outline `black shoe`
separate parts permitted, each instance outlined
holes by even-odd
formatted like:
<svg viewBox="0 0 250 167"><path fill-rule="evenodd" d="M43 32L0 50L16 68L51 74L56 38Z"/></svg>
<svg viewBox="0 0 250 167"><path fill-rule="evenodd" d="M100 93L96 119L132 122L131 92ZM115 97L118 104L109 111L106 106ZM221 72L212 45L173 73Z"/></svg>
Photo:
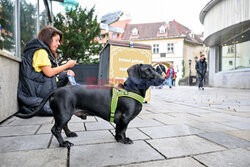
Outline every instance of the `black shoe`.
<svg viewBox="0 0 250 167"><path fill-rule="evenodd" d="M204 90L204 87L200 88L203 90Z"/></svg>

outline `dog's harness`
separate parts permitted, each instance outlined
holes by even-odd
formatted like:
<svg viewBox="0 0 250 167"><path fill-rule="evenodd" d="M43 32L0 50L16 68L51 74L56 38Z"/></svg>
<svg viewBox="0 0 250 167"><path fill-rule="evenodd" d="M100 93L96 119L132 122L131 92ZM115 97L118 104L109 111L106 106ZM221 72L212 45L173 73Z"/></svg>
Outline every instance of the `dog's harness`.
<svg viewBox="0 0 250 167"><path fill-rule="evenodd" d="M124 96L132 98L138 101L142 104L144 100L145 99L141 96L137 94L132 92L128 92L127 90L123 89L121 89L113 88L112 93L111 108L110 118L110 122L114 122L115 111L116 111L118 99L119 97L123 97Z"/></svg>

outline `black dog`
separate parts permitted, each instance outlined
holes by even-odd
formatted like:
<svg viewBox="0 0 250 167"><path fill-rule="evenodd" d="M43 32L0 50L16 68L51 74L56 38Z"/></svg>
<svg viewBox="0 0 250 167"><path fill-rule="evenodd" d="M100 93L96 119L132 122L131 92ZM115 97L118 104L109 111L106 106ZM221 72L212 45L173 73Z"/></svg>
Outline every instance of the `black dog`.
<svg viewBox="0 0 250 167"><path fill-rule="evenodd" d="M82 85L80 86L68 86L56 89L56 90L50 93L45 97L36 111L30 114L17 114L17 116L24 118L32 117L41 109L48 99L50 99L50 106L54 114L55 123L51 130L53 134L57 139L61 147L69 147L74 145L68 141L64 141L61 135L61 130L63 129L67 137L76 137L77 134L69 130L67 124L70 119L75 112L80 109L82 113L89 115L94 115L102 118L105 120L109 121L110 117L112 93L112 89L92 89L86 85ZM129 76L124 85L120 84L120 87L130 92L133 92L142 96L145 97L146 90L152 85L158 86L163 83L164 79L163 77L159 75L151 65L143 64L138 64L130 67L127 71ZM130 121L134 119L140 112L142 108L142 104L138 101L132 98L126 97L120 97L118 100L116 111L115 110L114 122L116 125L116 130L115 139L119 142L121 142L125 144L129 144L133 143L131 139L127 138L125 133L128 125Z"/></svg>

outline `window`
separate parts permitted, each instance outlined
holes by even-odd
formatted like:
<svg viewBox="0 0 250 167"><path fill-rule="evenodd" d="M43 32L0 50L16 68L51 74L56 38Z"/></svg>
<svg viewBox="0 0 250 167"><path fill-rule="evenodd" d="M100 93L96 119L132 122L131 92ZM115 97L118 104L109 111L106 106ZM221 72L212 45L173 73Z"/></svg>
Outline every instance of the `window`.
<svg viewBox="0 0 250 167"><path fill-rule="evenodd" d="M174 51L174 44L172 43L168 43L168 53L173 53Z"/></svg>
<svg viewBox="0 0 250 167"><path fill-rule="evenodd" d="M153 52L154 54L158 54L159 52L159 44L153 44Z"/></svg>
<svg viewBox="0 0 250 167"><path fill-rule="evenodd" d="M0 39L0 49L13 55L16 55L16 38L15 25L16 25L15 21L16 17L15 10L15 0L10 0L6 1L0 1L0 8L1 6L0 13L0 24L1 28ZM5 17L2 17L3 16Z"/></svg>
<svg viewBox="0 0 250 167"><path fill-rule="evenodd" d="M136 28L135 27L132 31L132 35L135 36L139 35L138 34L138 29Z"/></svg>
<svg viewBox="0 0 250 167"><path fill-rule="evenodd" d="M232 46L228 46L228 53L234 53L234 45L230 45Z"/></svg>
<svg viewBox="0 0 250 167"><path fill-rule="evenodd" d="M20 15L21 15L20 19L21 37L21 54L23 54L23 51L25 46L28 41L36 37L37 35L37 12L36 8L37 6L36 2L38 1L33 1L21 0L20 3L21 3L20 8Z"/></svg>
<svg viewBox="0 0 250 167"><path fill-rule="evenodd" d="M160 34L165 34L166 30L164 26L163 25L158 29L160 30Z"/></svg>
<svg viewBox="0 0 250 167"><path fill-rule="evenodd" d="M117 39L118 34L114 32L112 34L112 39Z"/></svg>
<svg viewBox="0 0 250 167"><path fill-rule="evenodd" d="M45 9L44 1L40 0L39 3L39 16L40 28L42 28L47 25L48 20L47 15L47 11Z"/></svg>
<svg viewBox="0 0 250 167"><path fill-rule="evenodd" d="M166 53L160 53L160 57L166 57Z"/></svg>
<svg viewBox="0 0 250 167"><path fill-rule="evenodd" d="M242 34L240 34L236 37L229 41L224 44L221 45L220 50L220 71L224 71L233 70L250 68L250 29Z"/></svg>

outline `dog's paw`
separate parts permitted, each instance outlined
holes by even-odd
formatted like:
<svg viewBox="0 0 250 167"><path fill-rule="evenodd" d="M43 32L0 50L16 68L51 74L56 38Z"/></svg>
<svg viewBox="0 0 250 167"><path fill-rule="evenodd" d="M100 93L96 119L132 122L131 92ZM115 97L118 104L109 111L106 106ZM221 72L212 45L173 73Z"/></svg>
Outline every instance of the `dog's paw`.
<svg viewBox="0 0 250 167"><path fill-rule="evenodd" d="M65 135L68 137L77 137L78 136L75 132L72 132Z"/></svg>
<svg viewBox="0 0 250 167"><path fill-rule="evenodd" d="M74 146L74 144L68 141L64 141L63 144L60 144L60 147L67 147L68 149L72 146Z"/></svg>
<svg viewBox="0 0 250 167"><path fill-rule="evenodd" d="M120 142L124 144L133 144L133 141L129 138L121 139L122 138L117 139L119 138L116 138L117 142Z"/></svg>
<svg viewBox="0 0 250 167"><path fill-rule="evenodd" d="M125 138L124 143L125 144L133 144L133 141L129 138Z"/></svg>

